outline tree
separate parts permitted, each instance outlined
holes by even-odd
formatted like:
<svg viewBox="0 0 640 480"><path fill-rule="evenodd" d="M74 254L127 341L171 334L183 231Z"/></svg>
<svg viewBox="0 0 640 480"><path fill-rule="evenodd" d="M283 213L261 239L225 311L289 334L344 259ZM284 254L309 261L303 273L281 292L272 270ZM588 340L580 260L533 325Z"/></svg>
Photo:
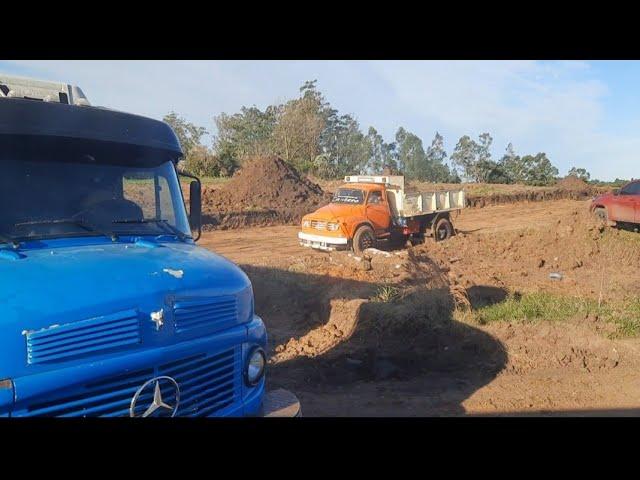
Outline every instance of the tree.
<svg viewBox="0 0 640 480"><path fill-rule="evenodd" d="M545 153L539 153L534 156L530 155L522 157L522 161L525 167L525 184L532 185L544 186L554 183L559 172L557 168L551 164Z"/></svg>
<svg viewBox="0 0 640 480"><path fill-rule="evenodd" d="M163 121L171 127L177 136L183 151L185 159L193 148L201 144L201 138L209 132L203 127L201 127L187 121L176 113L173 111L163 117Z"/></svg>
<svg viewBox="0 0 640 480"><path fill-rule="evenodd" d="M321 105L316 96L305 92L300 98L290 101L278 108L277 120L273 132L273 139L274 151L285 160L305 172L312 168L315 158L321 153L320 144L320 136L325 126L325 119L321 113Z"/></svg>
<svg viewBox="0 0 640 480"><path fill-rule="evenodd" d="M335 127L335 141L334 148L332 153L333 161L336 167L336 171L339 176L348 175L354 173L365 173L368 162L371 156L371 146L367 138L360 130L358 122L351 116L347 114L339 117L339 121Z"/></svg>
<svg viewBox="0 0 640 480"><path fill-rule="evenodd" d="M451 156L451 160L454 166L458 166L462 169L463 175L465 178L477 181L476 176L477 156L479 145L467 135L465 135L460 138Z"/></svg>
<svg viewBox="0 0 640 480"><path fill-rule="evenodd" d="M490 150L493 140L493 139L489 133L484 133L479 136L479 142L477 145L477 151L478 161L491 161L491 154Z"/></svg>
<svg viewBox="0 0 640 480"><path fill-rule="evenodd" d="M405 130L403 127L400 127L396 134L396 139L398 158L398 164L400 169L408 179L424 181L428 176L428 167L426 154L423 147L422 140L414 134Z"/></svg>
<svg viewBox="0 0 640 480"><path fill-rule="evenodd" d="M214 139L214 146L217 156L231 171L241 165L245 159L254 156L271 154L273 150L273 132L277 118L277 107L269 106L264 112L255 107L242 107L240 112L233 115L223 113L213 118L218 132Z"/></svg>
<svg viewBox="0 0 640 480"><path fill-rule="evenodd" d="M427 149L426 153L427 169L427 177L430 181L437 182L453 182L458 175L454 176L445 162L447 154L444 148L444 141L443 136L436 132L435 136L431 144Z"/></svg>
<svg viewBox="0 0 640 480"><path fill-rule="evenodd" d="M395 143L386 143L383 138L374 127L369 127L368 133L366 137L368 142L369 154L369 158L364 169L364 173L371 174L380 174L386 169L397 170L396 151L396 147Z"/></svg>
<svg viewBox="0 0 640 480"><path fill-rule="evenodd" d="M505 153L499 162L500 165L507 178L507 183L524 183L526 180L526 170L521 158L516 154L512 143L509 143L505 149Z"/></svg>
<svg viewBox="0 0 640 480"><path fill-rule="evenodd" d="M588 182L590 179L590 174L586 169L582 168L579 168L573 167L568 171L568 176L573 176L585 182Z"/></svg>
<svg viewBox="0 0 640 480"><path fill-rule="evenodd" d="M219 157L214 154L210 149L202 145L197 145L191 149L188 157L184 160L183 165L186 171L197 176L206 176L213 177L228 176L232 174L235 166L227 164Z"/></svg>

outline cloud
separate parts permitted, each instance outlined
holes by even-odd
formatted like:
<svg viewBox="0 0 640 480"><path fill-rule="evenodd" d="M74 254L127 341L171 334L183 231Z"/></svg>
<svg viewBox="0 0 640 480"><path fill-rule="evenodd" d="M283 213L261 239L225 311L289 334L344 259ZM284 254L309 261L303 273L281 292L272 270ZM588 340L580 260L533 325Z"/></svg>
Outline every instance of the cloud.
<svg viewBox="0 0 640 480"><path fill-rule="evenodd" d="M611 133L605 107L612 93L603 79L598 77L588 62L493 61L149 61L15 61L0 63L0 71L79 84L93 103L159 118L173 109L189 120L213 130L213 116L223 112L234 112L244 105L255 105L260 108L295 96L304 80L318 79L318 86L333 106L342 112L355 114L364 130L371 124L390 141L400 125L414 132L428 144L437 130L444 135L446 148L451 152L460 136L467 134L475 137L486 131L494 136L494 157L500 157L507 143L512 142L520 154L546 152L563 174L572 166L586 167L594 177L608 178L637 176L635 154L639 145L631 130Z"/></svg>

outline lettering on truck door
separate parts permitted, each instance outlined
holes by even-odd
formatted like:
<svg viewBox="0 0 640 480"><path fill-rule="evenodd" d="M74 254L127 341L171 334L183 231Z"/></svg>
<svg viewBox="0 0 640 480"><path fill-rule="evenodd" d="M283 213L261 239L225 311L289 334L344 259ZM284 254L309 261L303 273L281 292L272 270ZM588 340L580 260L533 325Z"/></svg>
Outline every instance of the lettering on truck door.
<svg viewBox="0 0 640 480"><path fill-rule="evenodd" d="M388 204L383 195L381 190L373 190L368 193L366 208L366 216L374 227L376 234L379 234L388 231L390 225L391 217Z"/></svg>
<svg viewBox="0 0 640 480"><path fill-rule="evenodd" d="M632 223L636 221L637 217L637 210L638 200L640 197L640 182L635 182L627 185L621 189L619 194L614 198L611 206L613 219L622 222L628 222Z"/></svg>

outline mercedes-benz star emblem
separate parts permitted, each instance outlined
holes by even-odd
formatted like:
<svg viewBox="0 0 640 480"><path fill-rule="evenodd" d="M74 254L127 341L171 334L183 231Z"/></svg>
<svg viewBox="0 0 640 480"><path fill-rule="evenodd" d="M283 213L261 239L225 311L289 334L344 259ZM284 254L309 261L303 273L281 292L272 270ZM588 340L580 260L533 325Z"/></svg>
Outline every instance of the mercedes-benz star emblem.
<svg viewBox="0 0 640 480"><path fill-rule="evenodd" d="M173 378L166 376L158 376L147 381L137 390L131 401L129 412L131 417L167 416L174 417L177 412L180 400L180 392L178 384ZM138 406L138 401L142 398L148 398L151 393L153 394L151 402L142 414L136 414L136 409ZM173 394L169 393L169 397L173 397L169 403L164 400L162 391L163 387L168 387Z"/></svg>

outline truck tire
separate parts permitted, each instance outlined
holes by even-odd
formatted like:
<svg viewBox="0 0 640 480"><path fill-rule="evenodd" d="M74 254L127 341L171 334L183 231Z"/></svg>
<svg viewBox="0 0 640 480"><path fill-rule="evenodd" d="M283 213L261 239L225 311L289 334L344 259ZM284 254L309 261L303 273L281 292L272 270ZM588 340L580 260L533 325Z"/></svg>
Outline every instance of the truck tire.
<svg viewBox="0 0 640 480"><path fill-rule="evenodd" d="M353 238L353 243L352 247L355 254L361 256L364 250L368 248L375 248L376 244L376 240L374 232L372 228L366 225L365 225L358 228Z"/></svg>
<svg viewBox="0 0 640 480"><path fill-rule="evenodd" d="M438 242L446 240L452 236L454 232L453 230L453 226L449 219L445 217L443 217L436 222L434 226L433 235L436 242Z"/></svg>
<svg viewBox="0 0 640 480"><path fill-rule="evenodd" d="M594 214L596 218L606 224L608 223L608 216L607 209L603 207L598 207L594 209Z"/></svg>

